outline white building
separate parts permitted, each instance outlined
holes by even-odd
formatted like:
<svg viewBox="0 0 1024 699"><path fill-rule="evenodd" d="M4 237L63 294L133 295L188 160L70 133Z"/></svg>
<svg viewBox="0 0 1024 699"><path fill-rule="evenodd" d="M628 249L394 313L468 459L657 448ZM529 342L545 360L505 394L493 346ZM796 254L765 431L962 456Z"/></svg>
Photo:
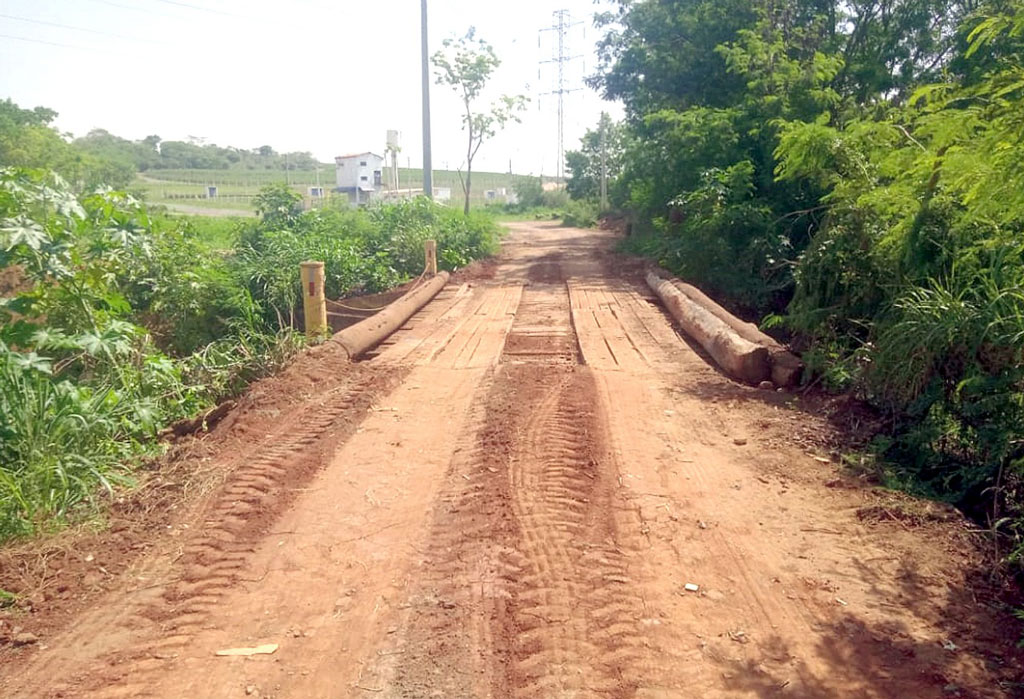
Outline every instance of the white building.
<svg viewBox="0 0 1024 699"><path fill-rule="evenodd" d="M382 176L384 158L371 152L336 156L336 192L348 194L350 202L357 205L368 202L383 188Z"/></svg>

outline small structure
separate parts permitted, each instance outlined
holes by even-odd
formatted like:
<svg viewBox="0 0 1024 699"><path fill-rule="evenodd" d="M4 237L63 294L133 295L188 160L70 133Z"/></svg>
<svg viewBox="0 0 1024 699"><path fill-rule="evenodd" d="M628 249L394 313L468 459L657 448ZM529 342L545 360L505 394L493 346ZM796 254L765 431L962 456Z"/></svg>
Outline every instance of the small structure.
<svg viewBox="0 0 1024 699"><path fill-rule="evenodd" d="M348 195L350 203L358 206L366 203L377 196L383 186L382 176L384 157L370 152L336 156L336 187L334 191Z"/></svg>
<svg viewBox="0 0 1024 699"><path fill-rule="evenodd" d="M486 190L484 193L485 201L489 203L506 203L513 204L518 202L518 198L515 193L504 187L491 190Z"/></svg>
<svg viewBox="0 0 1024 699"><path fill-rule="evenodd" d="M218 187L215 185L209 185L206 187L207 193L207 198L217 198L218 194Z"/></svg>

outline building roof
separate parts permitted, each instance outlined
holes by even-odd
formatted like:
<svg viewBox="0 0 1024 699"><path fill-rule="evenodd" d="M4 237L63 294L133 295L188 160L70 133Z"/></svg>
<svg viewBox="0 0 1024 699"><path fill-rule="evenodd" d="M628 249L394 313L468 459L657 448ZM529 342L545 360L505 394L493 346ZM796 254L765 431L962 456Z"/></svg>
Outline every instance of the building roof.
<svg viewBox="0 0 1024 699"><path fill-rule="evenodd" d="M371 155L381 159L384 157L371 152L361 152L363 153L358 153L342 155L336 156L336 160L356 158L368 155Z"/></svg>

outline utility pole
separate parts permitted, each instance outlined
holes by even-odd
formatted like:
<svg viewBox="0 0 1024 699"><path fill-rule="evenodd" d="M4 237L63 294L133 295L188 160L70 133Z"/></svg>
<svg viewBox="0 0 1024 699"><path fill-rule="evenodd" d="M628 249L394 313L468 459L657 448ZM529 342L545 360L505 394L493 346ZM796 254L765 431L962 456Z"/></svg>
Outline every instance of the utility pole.
<svg viewBox="0 0 1024 699"><path fill-rule="evenodd" d="M599 134L600 146L601 168L600 197L602 211L608 211L607 180L608 175L607 166L606 141L606 136L608 117L607 113L602 112L600 119L600 127Z"/></svg>
<svg viewBox="0 0 1024 699"><path fill-rule="evenodd" d="M578 91L582 88L566 88L565 67L573 61L581 58L581 55L569 55L569 47L568 36L571 29L582 24L581 21L572 22L570 10L554 10L552 26L540 30L540 34L550 31L555 33L556 52L551 60L540 62L544 64L553 63L557 65L557 88L545 95L557 95L557 111L558 125L557 130L558 150L556 170L556 177L559 182L564 176L564 96L569 93Z"/></svg>
<svg viewBox="0 0 1024 699"><path fill-rule="evenodd" d="M428 40L427 0L421 0L421 6L422 90L423 132L423 191L425 196L433 199L432 172L431 132L430 119L430 79Z"/></svg>

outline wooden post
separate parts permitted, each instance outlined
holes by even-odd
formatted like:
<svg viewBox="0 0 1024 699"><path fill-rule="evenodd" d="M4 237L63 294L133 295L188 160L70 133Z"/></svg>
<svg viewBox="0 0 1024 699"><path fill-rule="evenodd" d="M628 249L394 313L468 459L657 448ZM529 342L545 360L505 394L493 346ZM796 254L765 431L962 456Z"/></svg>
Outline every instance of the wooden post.
<svg viewBox="0 0 1024 699"><path fill-rule="evenodd" d="M324 263L316 261L308 261L300 263L301 278L302 282L305 328L307 336L314 337L325 334L328 330L325 291L325 278Z"/></svg>
<svg viewBox="0 0 1024 699"><path fill-rule="evenodd" d="M425 273L429 276L437 275L436 241L432 240L426 240L424 244L425 256Z"/></svg>

